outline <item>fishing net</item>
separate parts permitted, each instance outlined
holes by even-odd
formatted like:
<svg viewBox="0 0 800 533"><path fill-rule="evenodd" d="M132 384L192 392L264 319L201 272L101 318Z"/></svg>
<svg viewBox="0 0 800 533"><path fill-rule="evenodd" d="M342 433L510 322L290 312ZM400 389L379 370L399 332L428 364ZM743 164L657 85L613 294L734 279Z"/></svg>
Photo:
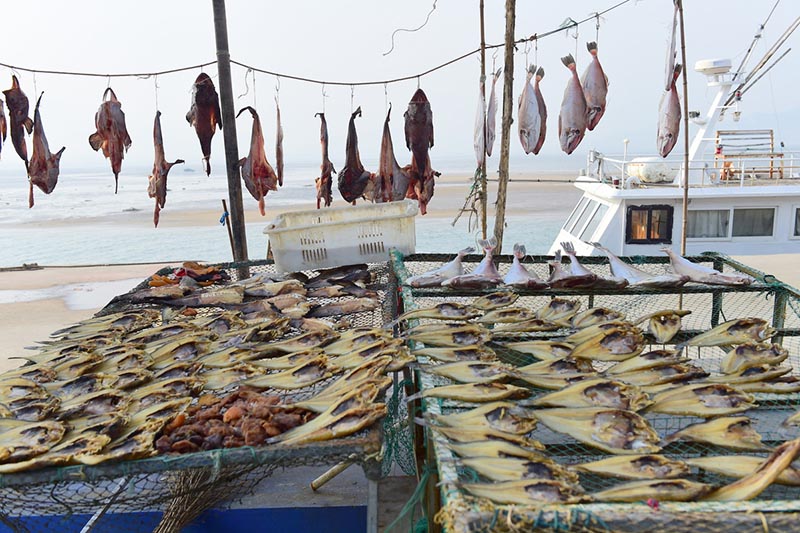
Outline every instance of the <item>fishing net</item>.
<svg viewBox="0 0 800 533"><path fill-rule="evenodd" d="M483 480L475 471L460 465L441 435L429 433L428 443L433 447L442 501L437 521L452 531L514 531L527 528L580 531L647 530L654 527L668 531L681 531L688 527L686 517L700 521L692 525L692 531L717 531L738 525L742 527L767 524L770 531L796 529L792 523L800 514L800 487L773 484L751 502L661 503L659 515L645 505L646 493L637 504L605 504L595 503L533 507L498 505L459 489L459 484ZM513 290L520 295L513 305L537 311L555 297L580 301L582 311L591 307L605 307L623 312L629 320L663 309L684 309L692 312L682 318L682 330L672 343L683 341L728 320L749 317L763 318L780 332L772 340L782 345L790 353L783 365L792 367L789 376L800 376L800 293L771 276L749 268L723 255L709 253L689 259L724 272L745 272L755 277L757 282L745 287L720 287L690 284L679 289L561 290ZM768 448L799 436L800 430L783 427L782 422L800 407L800 394L755 394L758 407L745 412ZM541 424L529 436L545 444L549 458L566 465L603 459L609 455ZM491 290L417 289L405 287L403 291L405 309L426 308L446 301L467 303L479 296L505 288ZM509 334L488 344L502 362L520 366L538 361L533 357L505 347L507 342L564 337L566 329L548 332ZM662 454L675 459L739 454L766 457L766 453L744 452L697 442L679 441L663 446ZM453 257L439 254L395 255L392 263L399 280L436 269ZM695 417L648 413L643 416L662 438L703 419ZM721 347L689 347L690 362L717 376L725 353ZM472 408L475 404L431 398L422 401L424 411L446 414ZM588 495L620 483L619 479L581 473L579 482ZM666 257L636 257L627 259L641 269L658 275L665 272L669 263ZM718 486L729 484L734 479L694 469L688 479ZM525 260L525 267L545 280L549 275L547 257L535 255ZM446 378L419 371L417 378L420 389L455 383ZM610 275L606 257L581 258L581 264L599 275ZM500 273L504 275L511 263L510 256L495 257ZM533 398L548 391L517 380L512 384L529 387ZM482 260L482 256L474 255L463 258L467 264ZM595 363L595 368L600 372L613 363ZM665 347L656 344L644 347L646 351ZM418 323L434 322L422 319Z"/></svg>
<svg viewBox="0 0 800 533"><path fill-rule="evenodd" d="M179 531L209 508L225 509L249 494L279 469L307 466L332 466L347 461L362 467L367 477L374 480L389 473L396 464L405 472L414 472L414 459L404 400L406 383L397 375L385 398L389 413L383 421L351 436L312 444L288 446L279 445L211 450L179 455L167 455L120 462L108 462L93 466L69 466L0 475L0 522L12 531L157 531L161 533ZM388 264L369 264L373 279L368 288L377 291L380 304L375 310L346 315L347 327L379 328L390 322L397 312L396 288ZM234 281L260 273L275 273L271 260L215 265ZM155 304L133 302L130 297L133 292L148 287L146 279L128 294L114 298L98 315L143 308L161 308ZM314 395L334 380L335 376L316 384L281 395L285 401L303 400ZM209 315L222 309L214 307L197 308L200 315ZM324 304L335 300L328 298L315 298L315 303ZM174 269L164 268L156 274L168 276Z"/></svg>

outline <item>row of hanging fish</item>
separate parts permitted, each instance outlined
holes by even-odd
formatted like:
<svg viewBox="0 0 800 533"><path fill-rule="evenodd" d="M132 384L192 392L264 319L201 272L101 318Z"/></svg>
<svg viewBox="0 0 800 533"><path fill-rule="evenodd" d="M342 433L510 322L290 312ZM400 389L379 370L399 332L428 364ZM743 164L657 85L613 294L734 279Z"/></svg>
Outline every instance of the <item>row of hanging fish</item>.
<svg viewBox="0 0 800 533"><path fill-rule="evenodd" d="M380 151L379 168L377 173L366 171L360 159L355 119L363 114L359 106L352 114L349 123L346 144L345 163L338 173L337 180L338 190L345 201L353 204L360 198L377 203L401 200L405 198L417 199L423 216L434 193L434 179L441 174L432 169L428 152L434 145L433 116L430 104L423 90L417 88L404 115L405 123L404 127L406 146L412 152L411 164L402 167L397 163L389 125L392 109L390 105L385 119ZM320 176L316 178L317 208L330 206L332 201L333 174L337 172L330 160L328 145L329 140L327 124L324 113L317 113L321 122L320 138L322 151L322 161L320 167Z"/></svg>
<svg viewBox="0 0 800 533"><path fill-rule="evenodd" d="M670 258L670 270L660 274L645 271L625 262L598 243L591 243L608 256L611 276L605 276L592 271L581 265L571 243L567 242L561 243L563 250L570 258L570 266L568 271L562 266L560 249L549 263L550 275L546 280L525 267L522 262L526 254L525 245L515 243L512 262L505 275L499 273L493 259L496 241L493 237L487 241L480 240L485 256L470 274L464 272L463 257L475 250L471 247L460 251L453 260L434 270L410 277L404 282L411 287L439 287L483 289L501 285L532 290L553 289L622 289L626 287L637 288L675 288L690 282L714 285L744 286L752 284L755 280L746 274L736 273L724 273L704 265L692 262L676 253L669 247L661 248Z"/></svg>
<svg viewBox="0 0 800 533"><path fill-rule="evenodd" d="M469 481L456 481L457 488L498 504L533 505L589 501L634 502L651 498L658 501L743 501L757 497L774 483L800 486L800 476L791 463L800 453L800 439L790 440L773 448L764 443L752 420L741 412L757 406L753 392L790 393L800 390L798 377L780 378L793 369L782 364L789 355L784 348L767 340L777 332L759 318L734 319L682 341L673 349L644 350L648 342L669 343L681 329L681 317L689 313L665 310L628 322L622 312L600 307L580 311L580 302L556 299L529 314L557 319L568 335L512 343L483 326L490 322L502 327L504 316L514 316L512 305L521 297L509 291L482 296L468 303L448 302L407 312L403 319L460 321L456 324L424 323L407 330L407 339L417 342L413 350L422 372L452 381L452 385L425 386L414 398L437 398L443 414L427 414L416 420L431 429L440 450L449 450ZM539 424L610 455L576 464L564 464L548 453L549 446L536 438ZM715 375L697 366L684 351L687 346L728 349ZM641 412L680 417L693 416L707 420L681 427L662 438ZM699 458L683 457L679 441L753 453L770 453L766 456L717 455ZM494 347L534 355L539 361L523 366L510 365L508 354L500 362ZM703 471L737 479L727 484L690 479ZM645 341L635 324L646 322L651 340ZM800 424L800 412L783 421L786 428ZM477 318L477 330L466 336L469 321ZM590 492L581 485L585 481L602 487ZM554 453L563 457L565 442L560 440ZM687 447L689 457L696 455L696 449Z"/></svg>

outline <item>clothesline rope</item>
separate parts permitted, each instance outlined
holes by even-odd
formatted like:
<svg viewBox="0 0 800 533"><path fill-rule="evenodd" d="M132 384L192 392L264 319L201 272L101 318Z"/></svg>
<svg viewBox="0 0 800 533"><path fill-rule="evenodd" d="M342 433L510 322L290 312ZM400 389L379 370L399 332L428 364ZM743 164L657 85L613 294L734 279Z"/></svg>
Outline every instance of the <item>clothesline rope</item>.
<svg viewBox="0 0 800 533"><path fill-rule="evenodd" d="M469 57L481 51L477 48L420 73L389 79L370 81L329 81L281 73L259 68L231 59L231 63L256 72L299 81L324 85L350 86L382 85L418 79ZM180 72L200 69L204 67L216 64L216 60L204 63L155 72L133 73L99 73L36 69L7 64L0 62L0 67L4 67L14 71L29 72L35 74L46 74L109 78L132 77L147 78ZM534 34L529 37L516 40L514 45L532 42L537 42L541 39L558 33L574 29L583 24L590 22L597 22L599 17L634 0L622 0L600 12L592 13L587 17L572 24L556 28L547 32ZM502 48L504 43L486 45L486 49Z"/></svg>

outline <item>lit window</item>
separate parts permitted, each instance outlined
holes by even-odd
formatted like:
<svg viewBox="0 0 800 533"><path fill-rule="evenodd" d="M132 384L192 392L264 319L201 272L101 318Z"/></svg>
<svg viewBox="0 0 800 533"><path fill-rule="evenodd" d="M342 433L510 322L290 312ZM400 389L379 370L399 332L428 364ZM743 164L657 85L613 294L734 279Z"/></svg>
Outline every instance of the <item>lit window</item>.
<svg viewBox="0 0 800 533"><path fill-rule="evenodd" d="M580 237L581 240L587 241L591 240L594 233L608 210L608 206L601 203L599 207L592 217L586 227L581 234Z"/></svg>
<svg viewBox="0 0 800 533"><path fill-rule="evenodd" d="M772 236L775 212L774 208L755 208L751 209L734 209L732 233L732 237L757 237Z"/></svg>
<svg viewBox="0 0 800 533"><path fill-rule="evenodd" d="M627 210L626 231L626 244L642 244L671 243L673 219L673 207L666 205L650 205L648 206L629 206Z"/></svg>
<svg viewBox="0 0 800 533"><path fill-rule="evenodd" d="M723 210L691 210L688 213L687 226L687 238L727 238L729 233L730 209Z"/></svg>

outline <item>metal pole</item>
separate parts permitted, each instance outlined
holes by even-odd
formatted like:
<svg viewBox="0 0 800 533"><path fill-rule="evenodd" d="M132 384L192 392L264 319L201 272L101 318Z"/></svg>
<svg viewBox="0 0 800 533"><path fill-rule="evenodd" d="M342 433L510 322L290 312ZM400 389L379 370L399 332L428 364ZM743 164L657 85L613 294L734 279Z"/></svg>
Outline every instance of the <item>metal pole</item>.
<svg viewBox="0 0 800 533"><path fill-rule="evenodd" d="M481 230L483 239L487 239L487 176L486 149L487 137L487 119L485 111L484 113L483 125L484 139L484 152L482 155L482 162L480 170L480 184ZM485 42L484 17L484 0L480 0L480 27L481 49L481 90L484 101L486 102L486 71Z"/></svg>
<svg viewBox="0 0 800 533"><path fill-rule="evenodd" d="M684 16L682 0L676 0L678 6L679 12L681 43L681 55L683 67L682 71L683 83L683 113L684 141L683 186L682 222L681 229L681 246L680 251L681 255L686 255L686 236L688 220L689 161L688 100L688 91L687 72L685 39Z"/></svg>
<svg viewBox="0 0 800 533"><path fill-rule="evenodd" d="M225 0L213 0L214 23L216 39L216 47L222 117L224 126L223 131L223 137L225 150L230 208L230 217L233 233L233 257L235 262L247 261L248 258L241 184L238 166L238 147L232 86L225 6Z"/></svg>
<svg viewBox="0 0 800 533"><path fill-rule="evenodd" d="M504 70L503 109L501 140L501 149L499 175L498 190L496 202L494 235L497 240L496 252L501 253L505 218L506 193L509 174L509 155L510 133L514 103L513 98L514 43L515 19L515 0L506 0L505 60Z"/></svg>

